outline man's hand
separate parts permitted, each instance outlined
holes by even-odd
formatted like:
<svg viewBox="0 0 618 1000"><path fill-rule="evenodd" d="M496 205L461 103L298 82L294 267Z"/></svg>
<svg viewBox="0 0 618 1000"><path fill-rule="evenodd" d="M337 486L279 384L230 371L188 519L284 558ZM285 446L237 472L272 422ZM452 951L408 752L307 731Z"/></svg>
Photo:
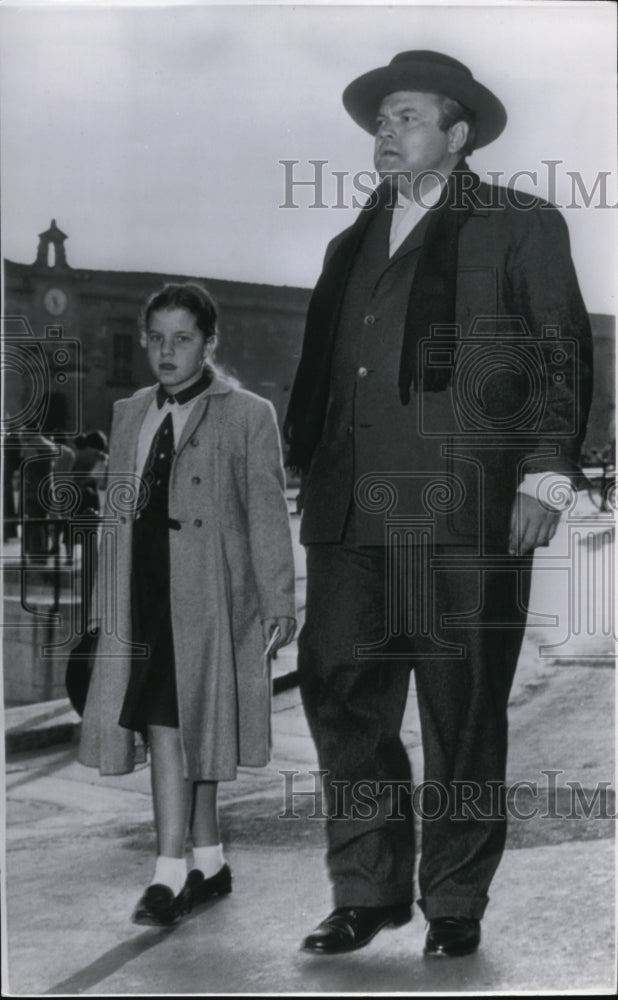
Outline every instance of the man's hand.
<svg viewBox="0 0 618 1000"><path fill-rule="evenodd" d="M549 545L556 532L562 512L548 509L533 496L522 492L518 492L512 508L508 551L510 555L524 555L533 551L536 547Z"/></svg>
<svg viewBox="0 0 618 1000"><path fill-rule="evenodd" d="M274 657L278 649L290 643L293 639L296 628L296 619L288 617L274 617L262 620L262 625L265 647L269 644L273 632L278 628L279 630L279 636L274 641L270 649L270 655Z"/></svg>

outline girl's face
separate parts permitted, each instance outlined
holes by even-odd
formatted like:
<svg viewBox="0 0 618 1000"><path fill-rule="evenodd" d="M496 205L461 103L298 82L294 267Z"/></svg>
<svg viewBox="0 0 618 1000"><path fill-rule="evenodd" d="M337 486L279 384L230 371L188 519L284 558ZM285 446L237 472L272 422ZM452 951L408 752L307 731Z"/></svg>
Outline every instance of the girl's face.
<svg viewBox="0 0 618 1000"><path fill-rule="evenodd" d="M159 309L151 313L147 330L141 334L140 343L145 348L152 371L163 387L172 394L179 391L193 383L201 373L204 363L210 354L205 335L197 326L193 314L185 308Z"/></svg>

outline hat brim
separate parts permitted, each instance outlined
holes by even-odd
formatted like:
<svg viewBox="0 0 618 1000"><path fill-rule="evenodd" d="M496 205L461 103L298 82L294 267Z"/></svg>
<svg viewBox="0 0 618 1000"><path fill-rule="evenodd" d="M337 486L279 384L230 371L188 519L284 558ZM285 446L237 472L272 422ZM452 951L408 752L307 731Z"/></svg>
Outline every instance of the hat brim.
<svg viewBox="0 0 618 1000"><path fill-rule="evenodd" d="M502 132L507 122L507 113L499 99L487 88L473 79L464 77L461 73L442 66L398 63L370 71L350 83L343 93L343 102L346 109L355 122L373 136L377 131L377 116L382 101L390 94L401 91L414 91L444 95L458 101L475 114L476 134L475 148L484 146L495 140Z"/></svg>

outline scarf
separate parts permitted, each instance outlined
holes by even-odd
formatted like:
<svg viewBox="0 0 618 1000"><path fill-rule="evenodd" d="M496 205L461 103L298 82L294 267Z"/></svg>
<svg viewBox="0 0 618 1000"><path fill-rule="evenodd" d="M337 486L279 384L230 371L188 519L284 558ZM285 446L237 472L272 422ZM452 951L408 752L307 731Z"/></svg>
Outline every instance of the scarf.
<svg viewBox="0 0 618 1000"><path fill-rule="evenodd" d="M440 349L451 356L456 345L455 328L455 300L459 233L474 206L470 193L478 189L479 179L461 159L450 175L436 206L432 209L409 297L401 352L398 388L402 405L409 405L411 385L415 391L445 391L451 381L452 363L418 370L419 340L430 337L432 328L440 327ZM284 425L284 437L287 445L286 464L297 471L306 471L322 433L328 398L333 345L345 289L358 250L369 226L378 213L393 203L393 188L389 177L374 191L352 227L340 237L318 281L309 305L303 349Z"/></svg>

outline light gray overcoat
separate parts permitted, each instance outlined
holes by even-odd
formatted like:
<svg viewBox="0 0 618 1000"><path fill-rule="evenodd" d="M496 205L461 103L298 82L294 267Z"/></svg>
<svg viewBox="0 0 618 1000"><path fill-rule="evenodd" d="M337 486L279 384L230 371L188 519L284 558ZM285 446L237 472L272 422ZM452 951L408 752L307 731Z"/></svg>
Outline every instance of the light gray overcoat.
<svg viewBox="0 0 618 1000"><path fill-rule="evenodd" d="M205 395L197 400L178 443L170 478L169 516L180 528L169 530L172 620L185 777L194 780L227 780L235 778L237 765L266 765L270 748L270 679L264 663L261 618L295 615L293 559L278 432L272 404L252 393L234 388L215 376ZM130 673L131 641L130 589L132 524L137 493L134 470L139 429L157 388L151 387L115 404L110 446L109 482L94 606L102 626L83 722L78 759L108 775L130 772L134 766L133 733L117 725Z"/></svg>

